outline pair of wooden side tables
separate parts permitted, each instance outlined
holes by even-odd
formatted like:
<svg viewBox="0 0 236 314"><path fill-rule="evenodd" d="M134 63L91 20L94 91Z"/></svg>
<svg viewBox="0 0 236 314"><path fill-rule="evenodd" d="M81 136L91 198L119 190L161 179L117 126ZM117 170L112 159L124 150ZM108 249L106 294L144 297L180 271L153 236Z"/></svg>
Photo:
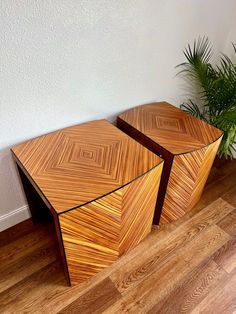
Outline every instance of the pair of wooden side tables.
<svg viewBox="0 0 236 314"><path fill-rule="evenodd" d="M63 263L68 282L73 285L90 277L111 264L121 255L137 245L150 232L152 223L166 223L178 219L194 206L200 197L222 137L221 131L185 113L179 109L167 103L155 103L134 108L120 115L117 120L117 128L105 120L95 121L67 128L41 136L18 145L12 148L13 155L16 162L33 220L38 223L46 213L51 212L55 225Z"/></svg>

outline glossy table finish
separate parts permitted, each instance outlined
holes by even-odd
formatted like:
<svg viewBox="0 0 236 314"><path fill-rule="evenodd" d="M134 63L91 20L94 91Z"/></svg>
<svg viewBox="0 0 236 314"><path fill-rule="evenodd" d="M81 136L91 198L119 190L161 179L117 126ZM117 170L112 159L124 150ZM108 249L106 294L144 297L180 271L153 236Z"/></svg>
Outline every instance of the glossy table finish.
<svg viewBox="0 0 236 314"><path fill-rule="evenodd" d="M134 247L150 232L153 218L157 191L162 171L163 161L157 156L105 120L99 120L56 131L25 142L12 148L13 155L17 164L33 219L37 222L46 213L45 206L51 211L56 227L58 239L65 269L69 283L73 284L83 281L114 262L120 255Z"/></svg>
<svg viewBox="0 0 236 314"><path fill-rule="evenodd" d="M184 112L178 108L166 102L160 102L139 106L131 109L118 116L117 123L119 128L138 141L153 152L162 157L165 161L158 197L154 220L157 225L160 222L165 223L173 221L181 217L197 203L200 197L222 138L222 131Z"/></svg>

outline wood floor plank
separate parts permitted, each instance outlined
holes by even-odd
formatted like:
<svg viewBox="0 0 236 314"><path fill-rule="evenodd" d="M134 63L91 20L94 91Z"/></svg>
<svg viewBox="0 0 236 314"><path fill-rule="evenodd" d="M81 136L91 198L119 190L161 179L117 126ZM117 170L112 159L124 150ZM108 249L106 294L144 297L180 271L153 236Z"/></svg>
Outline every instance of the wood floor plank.
<svg viewBox="0 0 236 314"><path fill-rule="evenodd" d="M105 313L121 313L125 312L134 313L140 312L141 313L145 313L153 307L156 303L161 301L170 291L176 288L183 277L188 275L196 267L228 241L230 236L217 226L213 225L200 233L199 235L181 249L177 254L173 254L172 259L160 267L161 268L156 267L156 271L152 274L151 278L147 277L142 280L135 289L130 289L122 292L123 298L110 307ZM116 287L125 287L122 283L116 281Z"/></svg>
<svg viewBox="0 0 236 314"><path fill-rule="evenodd" d="M228 191L223 195L223 199L227 201L231 204L236 208L236 187L234 186L233 188ZM235 173L235 177L236 178L236 175ZM236 182L235 181L235 183L236 185Z"/></svg>
<svg viewBox="0 0 236 314"><path fill-rule="evenodd" d="M200 200L192 212L193 215L197 210L201 210L206 206L207 206L211 203L218 198L223 196L225 194L235 185L236 181L236 176L235 172L231 172L224 177L213 185L208 186L204 191Z"/></svg>
<svg viewBox="0 0 236 314"><path fill-rule="evenodd" d="M75 314L79 313L88 314L92 313L97 314L101 313L105 310L116 301L122 297L115 287L112 281L108 278L106 278L92 289L83 295L73 302L68 306L59 312L61 314L71 314L75 313Z"/></svg>
<svg viewBox="0 0 236 314"><path fill-rule="evenodd" d="M133 265L133 261L138 259L140 256L140 252L147 252L151 249L152 245L157 245L157 237L165 241L166 237L169 233L162 229L161 232L157 234L153 233L147 238L147 241L142 242L138 247L133 250L128 254L122 257L114 266L110 268L106 271L101 273L90 281L87 282L74 288L66 289L63 287L58 287L52 291L48 295L48 302L44 306L46 312L54 310L59 311L64 307L77 299L81 295L90 289L100 281L110 274L115 270L123 269L123 270L127 268L127 265ZM208 223L210 224L217 221L224 215L231 211L231 206L228 206L223 200L218 200L212 208L217 209L214 213L208 207L207 211L207 215ZM200 224L201 223L200 229L202 230L207 224L202 224L202 217L204 217L200 215L195 221ZM194 226L190 236L194 237L195 233L198 233L198 227ZM188 236L186 238L186 229L183 232L183 242L190 237ZM39 297L37 302L39 305L43 298ZM225 207L225 211L222 211L222 206ZM180 238L177 243L181 242ZM167 246L164 243L163 246Z"/></svg>
<svg viewBox="0 0 236 314"><path fill-rule="evenodd" d="M169 233L165 228L161 228L163 229L153 232L147 236L147 238L143 241L136 247L128 253L123 255L119 260L110 267L105 269L88 280L84 282L73 287L55 287L55 289L48 294L47 302L44 306L44 311L47 313L56 313L64 308L68 305L73 302L79 297L86 293L91 289L113 273L113 271L120 269L125 269L125 263L131 264L134 259L140 258L140 252L144 252L150 249L157 241L157 234L159 239L164 240ZM38 304L42 304L44 298L40 299L39 297Z"/></svg>
<svg viewBox="0 0 236 314"><path fill-rule="evenodd" d="M216 168L220 170L222 174L236 173L236 164L235 159L230 160L229 158L228 160L224 160L222 163L222 160L218 166L217 162L214 163L214 168Z"/></svg>
<svg viewBox="0 0 236 314"><path fill-rule="evenodd" d="M207 314L231 314L235 312L236 310L236 271L234 271L229 278L225 283L224 285L221 285L215 289L213 289L209 295L190 313L192 314L200 314L198 313Z"/></svg>
<svg viewBox="0 0 236 314"><path fill-rule="evenodd" d="M234 210L225 217L219 222L218 221L217 225L232 236L236 236L236 210Z"/></svg>
<svg viewBox="0 0 236 314"><path fill-rule="evenodd" d="M236 165L235 160L222 160L219 162L216 160L212 167L211 172L207 181L206 185L205 190L210 186L214 186L219 181L225 178L229 175L232 174L236 174Z"/></svg>
<svg viewBox="0 0 236 314"><path fill-rule="evenodd" d="M213 184L211 184L204 189L201 199L199 201L192 210L178 220L168 225L167 224L168 230L174 230L179 226L202 210L213 202L219 198L224 198L224 197L236 184L236 173L235 169L236 167L236 163L234 163L235 166L232 170L232 167L229 168L226 174L222 175L222 178ZM234 205L231 206L235 207Z"/></svg>
<svg viewBox="0 0 236 314"><path fill-rule="evenodd" d="M7 289L11 287L27 277L33 274L54 261L59 258L57 247L52 242L47 245L42 245L42 247L33 251L29 254L9 265L5 265L5 267L0 267L1 274L0 279L0 293Z"/></svg>
<svg viewBox="0 0 236 314"><path fill-rule="evenodd" d="M236 184L236 161L228 162L211 174L212 180L208 182L202 197L197 206L186 215L174 223L160 227L154 226L151 234L128 254L124 254L116 263L85 282L74 287L68 287L59 261L54 260L53 245L53 230L47 230L49 226L39 225L34 227L28 223L22 225L0 233L0 282L1 291L0 296L0 312L5 314L16 313L52 314L65 311L73 311L80 307L83 311L112 313L133 313L142 314L149 311L163 313L173 310L171 314L186 313L210 313L219 314L236 313L235 288L236 284L234 247L236 232L235 188ZM109 277L114 281L115 285L111 283Z"/></svg>
<svg viewBox="0 0 236 314"><path fill-rule="evenodd" d="M27 234L28 234L36 229L37 227L33 224L32 219L28 219L16 225L1 232L0 233L0 247L1 247Z"/></svg>
<svg viewBox="0 0 236 314"><path fill-rule="evenodd" d="M207 260L207 262L200 264L198 268L194 269L187 277L182 280L177 288L173 290L162 300L153 307L148 313L149 314L164 313L162 314L185 313L190 313L192 309L206 297L210 291L228 277L224 270L211 260Z"/></svg>
<svg viewBox="0 0 236 314"><path fill-rule="evenodd" d="M144 279L149 276L159 267L168 262L172 258L172 254L182 249L182 247L190 242L200 234L204 230L208 228L222 218L223 216L232 211L233 207L221 199L218 199L195 216L177 229L175 230L167 237L162 241L156 241L155 245L151 247L142 253L142 259L135 258L122 266L122 268L118 269L111 274L111 278L115 283L119 291L123 293L125 290L132 289ZM145 265L143 262L145 259Z"/></svg>
<svg viewBox="0 0 236 314"><path fill-rule="evenodd" d="M55 239L54 235L51 231L44 227L37 230L37 229L31 233L24 236L1 247L0 254L0 267L4 267L4 265L8 265L25 256L34 250L41 247L45 244L51 243L52 239L55 241Z"/></svg>
<svg viewBox="0 0 236 314"><path fill-rule="evenodd" d="M214 167L213 167L209 176L206 183L205 189L209 187L210 185L214 185L217 181L222 179L223 176L226 176L226 174L224 174L218 169Z"/></svg>
<svg viewBox="0 0 236 314"><path fill-rule="evenodd" d="M45 313L42 308L42 306L38 306L38 298L43 299L46 303L48 293L51 291L62 278L64 279L64 275L61 269L62 269L60 262L57 261L50 264L43 268L39 271L17 283L17 284L1 293L0 292L0 297L1 311L4 313L16 313L16 309L21 313ZM67 282L64 280L64 284Z"/></svg>
<svg viewBox="0 0 236 314"><path fill-rule="evenodd" d="M231 239L216 252L215 253L212 258L216 263L224 269L227 273L231 273L234 270L236 270L236 237L232 238L234 239Z"/></svg>

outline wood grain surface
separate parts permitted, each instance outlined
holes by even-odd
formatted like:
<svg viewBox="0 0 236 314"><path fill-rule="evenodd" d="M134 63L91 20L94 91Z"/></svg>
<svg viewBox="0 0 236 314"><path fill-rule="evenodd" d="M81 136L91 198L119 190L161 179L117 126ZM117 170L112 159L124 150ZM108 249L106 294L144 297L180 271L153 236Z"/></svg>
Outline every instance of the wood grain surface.
<svg viewBox="0 0 236 314"><path fill-rule="evenodd" d="M62 314L71 313L77 314L79 313L83 314L100 313L107 309L111 305L122 296L120 294L117 290L113 282L108 278L107 278L101 282L82 296L82 297L76 300L58 313Z"/></svg>
<svg viewBox="0 0 236 314"><path fill-rule="evenodd" d="M83 205L107 194L121 187L147 172L158 164L162 162L160 158L156 156L119 130L114 126L105 120L99 120L67 128L44 135L15 146L12 149L16 159L20 166L24 169L54 210L58 213Z"/></svg>
<svg viewBox="0 0 236 314"><path fill-rule="evenodd" d="M1 233L2 244L0 251L1 290L0 295L1 313L32 313L36 314L49 313L110 313L196 313L233 314L236 310L235 290L236 284L235 252L236 218L235 203L236 165L235 161L229 161L220 168L213 167L209 179L199 203L189 212L177 221L157 227L136 247L119 258L115 263L84 282L73 287L68 287L55 251L55 245L52 241L51 226L38 225L36 229L31 230L32 223L24 223L22 228L10 229Z"/></svg>
<svg viewBox="0 0 236 314"><path fill-rule="evenodd" d="M224 270L210 259L206 261L205 260L188 275L186 279L185 277L176 288L169 294L165 297L158 303L153 306L147 313L150 314L162 313L162 310L165 314L182 313L191 313L194 308L221 282L225 280L226 276Z"/></svg>
<svg viewBox="0 0 236 314"><path fill-rule="evenodd" d="M55 227L64 269L69 284L74 284L85 280L111 264L122 254L134 247L150 232L155 208L157 192L159 185L163 164L163 160L105 120L99 120L71 127L47 134L20 144L12 148L28 203L34 222L39 223L44 215L51 211Z"/></svg>
<svg viewBox="0 0 236 314"><path fill-rule="evenodd" d="M174 155L186 153L203 148L204 147L215 141L222 136L222 131L184 112L178 108L166 102L158 102L156 103L147 104L133 108L119 115L119 119L124 121L148 137Z"/></svg>
<svg viewBox="0 0 236 314"><path fill-rule="evenodd" d="M128 185L96 201L90 203L81 207L62 214L59 217L60 225L70 277L71 284L75 284L84 280L90 277L116 261L119 256L133 248L143 239L147 236L151 229L156 199L156 189L159 185L162 168L161 164Z"/></svg>
<svg viewBox="0 0 236 314"><path fill-rule="evenodd" d="M207 179L221 141L221 137L220 139L204 148L187 154L179 155L174 157L171 170L167 189L160 222L161 224L170 222L178 219L192 209L199 200L200 198Z"/></svg>
<svg viewBox="0 0 236 314"><path fill-rule="evenodd" d="M165 161L157 202L156 211L154 218L154 222L158 225L159 219L162 224L179 219L195 205L200 198L210 170L222 138L222 132L214 127L200 120L165 102L160 102L136 107L129 110L121 114L117 119L117 123L118 127L156 154L161 156Z"/></svg>

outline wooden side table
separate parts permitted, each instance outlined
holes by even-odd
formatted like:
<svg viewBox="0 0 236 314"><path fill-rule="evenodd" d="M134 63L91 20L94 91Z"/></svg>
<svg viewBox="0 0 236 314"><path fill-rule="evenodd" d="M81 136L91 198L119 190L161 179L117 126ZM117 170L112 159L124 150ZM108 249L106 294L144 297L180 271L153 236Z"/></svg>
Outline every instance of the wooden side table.
<svg viewBox="0 0 236 314"><path fill-rule="evenodd" d="M162 160L157 156L105 120L99 120L67 128L27 141L12 148L13 155L17 164L32 216L36 222L40 220L46 206L52 213L56 228L58 240L68 281L71 284L75 284L88 278L111 264L122 254L135 246L150 232L155 208L157 190L159 185L163 164Z"/></svg>
<svg viewBox="0 0 236 314"><path fill-rule="evenodd" d="M154 219L154 223L167 223L175 220L181 217L197 203L201 195L222 138L222 131L200 120L165 102L159 102L136 107L125 112L120 115L117 120L117 126L153 152L160 156L165 160Z"/></svg>

